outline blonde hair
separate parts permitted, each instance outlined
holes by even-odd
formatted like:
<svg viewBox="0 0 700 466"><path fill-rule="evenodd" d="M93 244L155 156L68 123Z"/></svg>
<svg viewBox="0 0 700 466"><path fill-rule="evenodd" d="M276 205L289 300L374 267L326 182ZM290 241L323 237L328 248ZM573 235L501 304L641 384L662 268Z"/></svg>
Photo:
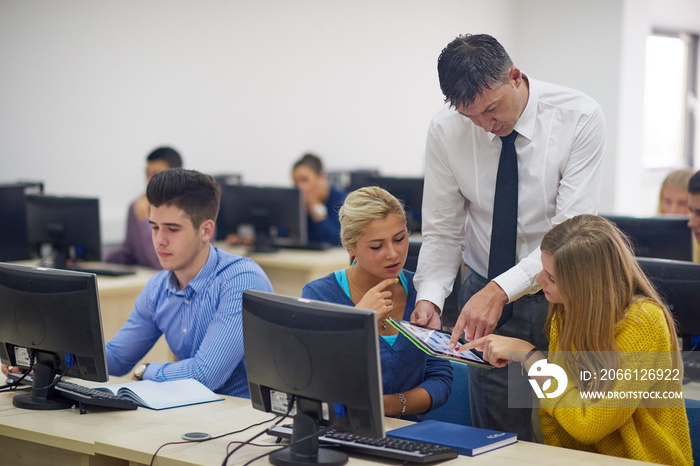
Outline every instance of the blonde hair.
<svg viewBox="0 0 700 466"><path fill-rule="evenodd" d="M342 245L346 248L354 246L363 234L367 225L373 220L386 218L389 214L397 214L406 224L406 216L404 208L401 202L386 190L375 186L359 188L348 194L339 212L339 219L341 227L340 236Z"/></svg>
<svg viewBox="0 0 700 466"><path fill-rule="evenodd" d="M555 320L559 331L559 349L563 351L577 350L578 365L588 370L617 367L618 362L615 352L619 350L615 337L616 325L627 317L629 305L642 301L654 303L663 309L672 340L671 346L675 352L679 347L673 318L658 293L636 261L630 241L613 223L602 217L591 215L579 215L556 226L545 235L541 244L541 251L552 254L557 285L563 304L550 304L547 320L547 330ZM568 371L577 369L573 367L567 367Z"/></svg>
<svg viewBox="0 0 700 466"><path fill-rule="evenodd" d="M663 181L660 188L657 210L657 214L663 214L663 193L665 188L670 187L675 187L683 189L687 191L690 178L692 177L694 173L691 169L684 168L675 170L669 173Z"/></svg>

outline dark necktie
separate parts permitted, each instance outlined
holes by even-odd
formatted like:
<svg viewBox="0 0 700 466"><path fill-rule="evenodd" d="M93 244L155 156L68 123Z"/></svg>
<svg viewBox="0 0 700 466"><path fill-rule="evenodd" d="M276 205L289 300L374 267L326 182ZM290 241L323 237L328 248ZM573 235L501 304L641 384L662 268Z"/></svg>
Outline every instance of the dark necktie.
<svg viewBox="0 0 700 466"><path fill-rule="evenodd" d="M498 168L496 184L490 249L489 256L488 279L492 279L514 266L516 261L517 222L518 200L518 175L517 158L514 143L518 133L514 131L505 137L501 137L502 147ZM505 306L497 327L499 327L512 316L512 303Z"/></svg>

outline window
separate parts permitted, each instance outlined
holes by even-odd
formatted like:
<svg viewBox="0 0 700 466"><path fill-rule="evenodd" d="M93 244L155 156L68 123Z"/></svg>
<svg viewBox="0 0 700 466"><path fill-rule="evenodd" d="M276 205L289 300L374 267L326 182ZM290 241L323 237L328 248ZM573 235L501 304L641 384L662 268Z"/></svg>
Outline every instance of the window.
<svg viewBox="0 0 700 466"><path fill-rule="evenodd" d="M694 112L697 83L697 70L698 36L684 33L656 32L647 39L646 52L643 166L647 169L670 169L686 166L692 167L696 165L694 158L695 121Z"/></svg>

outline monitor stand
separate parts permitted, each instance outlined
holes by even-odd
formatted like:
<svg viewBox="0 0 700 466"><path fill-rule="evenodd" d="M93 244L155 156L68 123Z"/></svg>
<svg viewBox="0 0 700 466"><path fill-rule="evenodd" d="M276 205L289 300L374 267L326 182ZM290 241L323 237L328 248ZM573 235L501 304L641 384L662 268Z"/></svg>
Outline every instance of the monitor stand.
<svg viewBox="0 0 700 466"><path fill-rule="evenodd" d="M322 414L321 406L319 402L301 397L297 397L296 401L297 413L294 417L292 437L288 447L270 454L270 463L279 466L289 466L312 465L341 466L348 462L348 454L334 449L319 447L319 420Z"/></svg>
<svg viewBox="0 0 700 466"><path fill-rule="evenodd" d="M273 245L273 241L268 229L266 228L256 228L255 235L255 240L253 252L258 253L267 253L276 252L278 249Z"/></svg>
<svg viewBox="0 0 700 466"><path fill-rule="evenodd" d="M23 394L17 395L13 398L13 405L18 408L37 410L50 410L67 409L73 406L73 402L56 395L56 391L51 385L55 379L56 373L53 367L45 363L38 363L33 366L31 392Z"/></svg>

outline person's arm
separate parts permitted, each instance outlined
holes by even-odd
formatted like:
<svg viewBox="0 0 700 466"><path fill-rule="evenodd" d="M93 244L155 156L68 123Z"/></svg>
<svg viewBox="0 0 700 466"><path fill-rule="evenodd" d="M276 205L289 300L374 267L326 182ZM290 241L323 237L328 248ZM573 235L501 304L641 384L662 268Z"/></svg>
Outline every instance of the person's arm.
<svg viewBox="0 0 700 466"><path fill-rule="evenodd" d="M436 409L444 405L447 401L452 392L453 370L450 362L440 358L428 357L426 362L425 375L425 380L418 386L424 389L430 396L431 400L431 404L426 411Z"/></svg>
<svg viewBox="0 0 700 466"><path fill-rule="evenodd" d="M450 342L451 347L455 346L463 331L466 339L470 341L479 339L485 335L489 335L493 332L505 306L508 302L508 298L506 294L495 281L489 281L486 286L473 295L467 302L462 309L454 326Z"/></svg>
<svg viewBox="0 0 700 466"><path fill-rule="evenodd" d="M340 244L339 238L340 228L340 224L337 218L337 212L334 219L334 213L329 212L327 216L324 219L314 223L317 240L332 245L336 245Z"/></svg>
<svg viewBox="0 0 700 466"><path fill-rule="evenodd" d="M144 357L157 341L161 334L152 317L154 306L153 296L158 287L162 286L162 279L159 275L152 277L137 298L135 305L127 321L112 339L105 346L109 375L122 376L128 373L138 361Z"/></svg>
<svg viewBox="0 0 700 466"><path fill-rule="evenodd" d="M446 153L440 141L441 127L431 121L426 144L424 187L422 210L422 241L414 283L417 291L416 307L410 321L420 325L439 328L439 313L443 306L445 299L450 293L459 268L461 264L464 238L464 228L467 212L467 202L461 192L448 161Z"/></svg>
<svg viewBox="0 0 700 466"><path fill-rule="evenodd" d="M483 359L491 363L494 367L501 368L513 362L521 363L526 371L528 370L535 361L545 358L544 354L531 343L521 339L499 335L491 334L469 342L456 348L457 351L464 351L476 348L481 348Z"/></svg>
<svg viewBox="0 0 700 466"><path fill-rule="evenodd" d="M452 390L452 368L449 362L440 358L428 357L426 361L424 380L419 385L402 393L405 400L405 406L404 415L422 414L445 404ZM396 394L384 394L384 415L395 417L402 414L403 404L401 397Z"/></svg>
<svg viewBox="0 0 700 466"><path fill-rule="evenodd" d="M413 311L410 317L410 322L417 325L430 328L437 329L441 329L441 319L440 321L441 312L437 305L427 300L422 300L417 302Z"/></svg>
<svg viewBox="0 0 700 466"><path fill-rule="evenodd" d="M332 189L331 188L328 199L322 204L319 200L319 205L323 207L325 211L325 215L316 216L310 209L309 216L311 217L317 240L323 242L333 245L340 245L340 223L338 215L338 210L345 198L345 193Z"/></svg>
<svg viewBox="0 0 700 466"><path fill-rule="evenodd" d="M268 292L273 292L272 287L262 271L249 270L235 275L222 284L216 307L214 319L209 325L202 341L194 356L171 363L150 363L142 378L158 381L163 381L187 378L194 378L215 392L226 383L234 369L240 364L244 357L242 323L242 295L245 290L251 289Z"/></svg>

